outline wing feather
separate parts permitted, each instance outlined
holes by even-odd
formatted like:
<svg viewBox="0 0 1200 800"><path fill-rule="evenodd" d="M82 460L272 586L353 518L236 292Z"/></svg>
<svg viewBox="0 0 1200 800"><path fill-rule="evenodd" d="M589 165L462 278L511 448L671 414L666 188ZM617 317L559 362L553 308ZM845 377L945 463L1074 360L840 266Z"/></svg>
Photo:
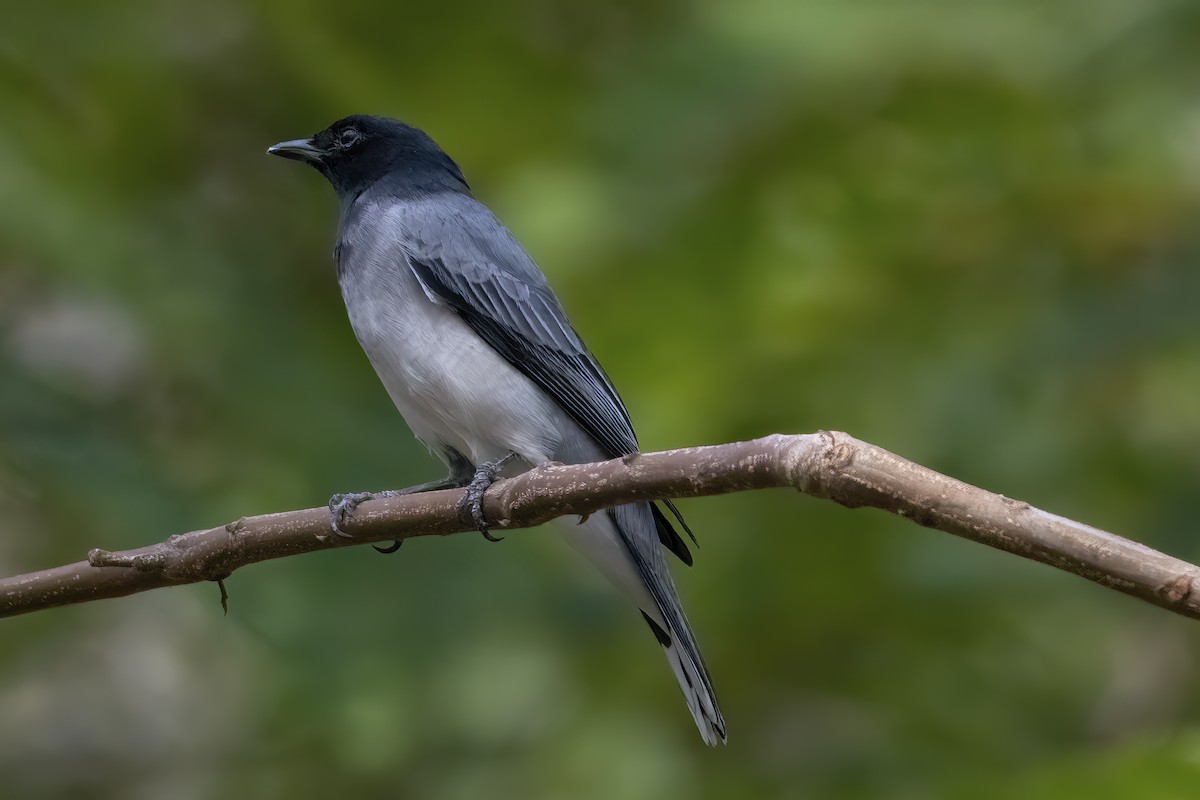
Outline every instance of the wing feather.
<svg viewBox="0 0 1200 800"><path fill-rule="evenodd" d="M550 396L594 439L610 459L637 452L639 446L626 407L606 373L575 331L539 269L512 236L488 212L437 218L442 235L432 238L442 243L435 251L410 241L408 263L427 295L449 306L487 343ZM654 505L654 520L660 543L689 565L693 562L688 548L665 515ZM671 502L665 504L687 533L692 534Z"/></svg>
<svg viewBox="0 0 1200 800"><path fill-rule="evenodd" d="M637 441L626 408L606 374L566 321L560 306L546 288L524 286L513 276L504 274L499 268L490 274L480 271L462 272L443 256L432 258L410 257L410 267L427 291L455 310L464 321L493 348L552 397L595 439L610 458L637 452Z"/></svg>

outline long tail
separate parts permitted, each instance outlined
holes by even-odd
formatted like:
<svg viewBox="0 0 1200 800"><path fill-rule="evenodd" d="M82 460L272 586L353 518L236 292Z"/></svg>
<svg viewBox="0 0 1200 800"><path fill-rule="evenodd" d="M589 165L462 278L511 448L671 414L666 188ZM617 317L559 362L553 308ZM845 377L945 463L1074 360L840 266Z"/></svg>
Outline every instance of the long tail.
<svg viewBox="0 0 1200 800"><path fill-rule="evenodd" d="M679 600L660 545L660 540L650 505L642 503L623 506L596 514L580 525L573 524L573 520L563 527L564 538L603 571L610 581L634 599L662 648L684 694L688 707L705 742L712 746L726 741L725 724L709 675Z"/></svg>

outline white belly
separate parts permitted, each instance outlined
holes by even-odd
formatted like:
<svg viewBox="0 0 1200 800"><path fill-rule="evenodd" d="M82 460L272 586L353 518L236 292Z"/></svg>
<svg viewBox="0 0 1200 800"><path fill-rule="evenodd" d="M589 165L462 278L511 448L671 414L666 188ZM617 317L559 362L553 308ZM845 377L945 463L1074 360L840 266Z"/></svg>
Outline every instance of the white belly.
<svg viewBox="0 0 1200 800"><path fill-rule="evenodd" d="M534 464L549 460L560 439L554 420L563 414L547 395L476 335L454 311L429 299L405 264L381 265L352 281L343 281L343 293L354 332L392 399L417 438L440 454L443 446L453 447L477 465L503 456L512 451Z"/></svg>

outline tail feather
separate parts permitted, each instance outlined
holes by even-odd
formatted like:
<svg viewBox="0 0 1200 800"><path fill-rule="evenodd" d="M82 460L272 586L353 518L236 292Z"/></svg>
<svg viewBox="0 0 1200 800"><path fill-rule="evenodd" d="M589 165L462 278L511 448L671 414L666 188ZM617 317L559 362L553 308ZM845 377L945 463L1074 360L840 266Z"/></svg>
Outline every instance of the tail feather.
<svg viewBox="0 0 1200 800"><path fill-rule="evenodd" d="M682 654L680 649L673 644L663 646L664 653L682 690L689 710L705 743L711 746L726 742L725 723L717 705L715 696L704 685L690 660Z"/></svg>
<svg viewBox="0 0 1200 800"><path fill-rule="evenodd" d="M595 515L582 524L565 526L563 532L569 542L598 566L615 585L632 596L663 650L685 697L688 707L705 742L711 746L726 741L725 725L710 678L679 600L660 545L655 516L647 503L623 506Z"/></svg>
<svg viewBox="0 0 1200 800"><path fill-rule="evenodd" d="M690 567L693 563L693 558L687 545L671 523L662 512L657 504L652 503L650 505L660 543L679 558L686 565ZM667 501L668 506L683 525L682 520L673 504ZM685 529L695 542L695 538L684 524Z"/></svg>

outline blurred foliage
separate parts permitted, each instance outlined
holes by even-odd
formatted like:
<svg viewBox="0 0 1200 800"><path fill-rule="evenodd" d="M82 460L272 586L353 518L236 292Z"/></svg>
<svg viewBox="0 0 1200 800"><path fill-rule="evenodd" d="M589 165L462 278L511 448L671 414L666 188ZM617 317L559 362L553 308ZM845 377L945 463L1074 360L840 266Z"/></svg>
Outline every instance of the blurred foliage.
<svg viewBox="0 0 1200 800"><path fill-rule="evenodd" d="M1042 2L546 2L423 4L71 0L6 7L0 53L0 569L10 574L77 559L91 546L131 547L252 513L315 505L333 492L412 484L442 474L409 436L350 333L331 267L333 195L316 173L263 156L264 147L359 111L399 116L428 130L462 165L477 192L528 246L625 396L647 450L822 428L844 429L932 467L1197 560L1200 474L1200 108L1200 4L1173 0ZM207 584L32 615L0 623L0 777L5 798L170 798L332 796L659 798L1193 798L1200 778L1200 627L1060 573L891 519L774 491L685 502L702 544L695 570L676 572L729 719L729 747L704 749L665 664L637 616L547 533L516 533L496 547L470 536L411 543L390 559L363 550L281 560L235 574L228 619Z"/></svg>

